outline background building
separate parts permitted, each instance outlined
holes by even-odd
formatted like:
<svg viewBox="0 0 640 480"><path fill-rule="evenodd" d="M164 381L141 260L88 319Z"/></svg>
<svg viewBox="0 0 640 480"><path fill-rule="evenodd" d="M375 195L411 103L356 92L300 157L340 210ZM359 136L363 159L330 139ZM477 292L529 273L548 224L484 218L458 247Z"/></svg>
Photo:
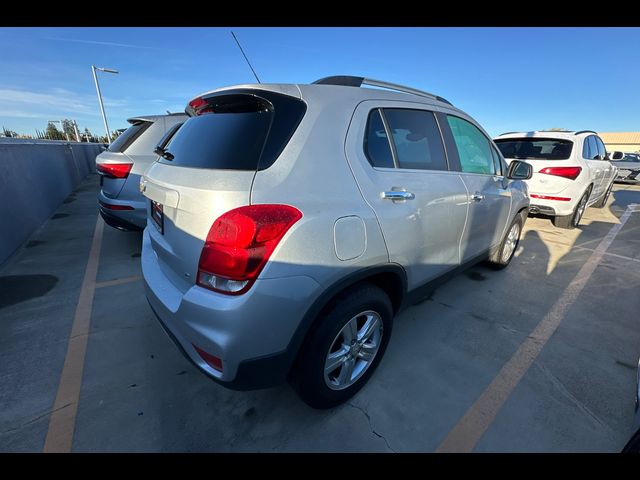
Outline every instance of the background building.
<svg viewBox="0 0 640 480"><path fill-rule="evenodd" d="M640 151L640 132L599 132L598 134L605 144L606 148L608 152L616 151L629 152L636 152Z"/></svg>

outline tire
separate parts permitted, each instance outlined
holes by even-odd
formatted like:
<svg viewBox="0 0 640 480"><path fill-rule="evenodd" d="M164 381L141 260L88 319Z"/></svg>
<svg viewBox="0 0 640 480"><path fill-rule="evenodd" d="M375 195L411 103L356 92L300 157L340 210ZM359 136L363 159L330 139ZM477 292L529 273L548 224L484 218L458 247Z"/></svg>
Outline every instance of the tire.
<svg viewBox="0 0 640 480"><path fill-rule="evenodd" d="M363 283L344 292L334 299L318 320L303 345L292 380L293 385L304 402L313 408L320 409L332 408L348 400L363 387L375 370L384 355L392 331L393 309L390 299L382 289L371 284ZM349 327L356 327L358 336L367 330L365 326L368 322L374 326L362 342L357 342L351 346L352 331ZM333 355L335 369L331 371L325 369L330 355ZM371 356L369 361L365 360L366 356Z"/></svg>
<svg viewBox="0 0 640 480"><path fill-rule="evenodd" d="M581 219L586 209L589 196L591 191L591 187L590 186L576 205L572 214L565 216L557 216L553 218L553 223L555 227L566 229L572 229L578 226Z"/></svg>
<svg viewBox="0 0 640 480"><path fill-rule="evenodd" d="M611 192L613 185L614 182L612 181L609 186L605 193L597 202L592 205L592 207L597 208L601 208L605 207L606 204Z"/></svg>
<svg viewBox="0 0 640 480"><path fill-rule="evenodd" d="M525 221L525 213L519 212L511 223L498 247L491 252L488 261L489 266L496 270L500 270L506 268L511 261L518 246L520 238Z"/></svg>

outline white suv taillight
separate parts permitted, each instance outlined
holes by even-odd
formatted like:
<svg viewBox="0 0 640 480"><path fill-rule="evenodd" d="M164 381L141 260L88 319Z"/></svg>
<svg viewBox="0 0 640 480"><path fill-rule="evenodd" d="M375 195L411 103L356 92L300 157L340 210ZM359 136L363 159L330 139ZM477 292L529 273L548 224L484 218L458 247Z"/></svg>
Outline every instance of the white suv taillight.
<svg viewBox="0 0 640 480"><path fill-rule="evenodd" d="M264 204L240 207L225 213L215 220L208 233L199 261L197 279L197 284L205 288L230 295L238 295L246 292L252 285L277 245L292 225L302 218L302 212L291 206L283 205Z"/></svg>
<svg viewBox="0 0 640 480"><path fill-rule="evenodd" d="M581 167L546 167L539 171L539 173L550 175L558 176L572 180L575 180L579 175L582 169Z"/></svg>

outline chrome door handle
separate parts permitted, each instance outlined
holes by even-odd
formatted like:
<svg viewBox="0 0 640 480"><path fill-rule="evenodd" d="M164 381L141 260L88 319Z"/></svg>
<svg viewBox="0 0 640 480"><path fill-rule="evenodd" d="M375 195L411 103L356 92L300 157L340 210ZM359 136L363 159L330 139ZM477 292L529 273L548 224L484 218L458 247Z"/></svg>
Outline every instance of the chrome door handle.
<svg viewBox="0 0 640 480"><path fill-rule="evenodd" d="M479 193L474 193L476 194L472 194L471 197L474 201L478 202L483 200L485 197L484 195Z"/></svg>
<svg viewBox="0 0 640 480"><path fill-rule="evenodd" d="M411 192L406 191L402 190L396 191L388 191L382 192L382 198L392 200L410 200L415 198L415 195Z"/></svg>

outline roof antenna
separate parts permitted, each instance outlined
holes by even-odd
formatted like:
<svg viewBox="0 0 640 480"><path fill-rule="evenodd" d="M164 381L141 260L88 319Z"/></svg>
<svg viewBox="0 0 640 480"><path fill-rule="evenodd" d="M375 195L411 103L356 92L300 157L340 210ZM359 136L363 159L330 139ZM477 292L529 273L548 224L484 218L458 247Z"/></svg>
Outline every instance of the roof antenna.
<svg viewBox="0 0 640 480"><path fill-rule="evenodd" d="M257 75L250 62L240 44L238 40L233 31L231 31L231 33L247 63L248 64L256 79L259 84L261 83Z"/></svg>

